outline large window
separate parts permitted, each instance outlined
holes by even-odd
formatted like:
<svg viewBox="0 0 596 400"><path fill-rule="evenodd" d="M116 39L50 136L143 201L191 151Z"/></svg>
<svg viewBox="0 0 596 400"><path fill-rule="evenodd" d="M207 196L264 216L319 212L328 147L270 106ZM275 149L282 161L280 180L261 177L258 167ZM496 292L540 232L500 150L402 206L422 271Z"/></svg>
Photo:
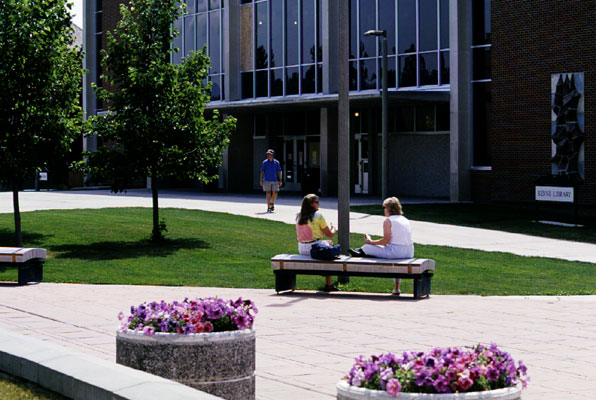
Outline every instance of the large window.
<svg viewBox="0 0 596 400"><path fill-rule="evenodd" d="M241 53L241 90L242 98L269 97L308 94L322 92L322 50L320 20L320 0L241 0L241 32L242 36Z"/></svg>
<svg viewBox="0 0 596 400"><path fill-rule="evenodd" d="M375 37L367 37L363 34L369 30L387 30L388 64L388 88L401 88L444 85L449 83L449 0L350 0L350 90L358 90L381 89L381 54L380 41Z"/></svg>
<svg viewBox="0 0 596 400"><path fill-rule="evenodd" d="M491 162L489 149L488 132L490 125L491 89L491 23L490 0L471 0L472 18L472 58L473 62L472 75L473 117L473 163L474 167L490 166Z"/></svg>
<svg viewBox="0 0 596 400"><path fill-rule="evenodd" d="M102 73L101 58L100 53L103 47L102 42L103 44L103 9L102 0L96 0L95 13L95 30L94 34L95 38L95 52L96 56L95 67L95 82L98 88L102 88L103 84L101 77ZM103 111L103 102L100 98L96 97L96 112Z"/></svg>
<svg viewBox="0 0 596 400"><path fill-rule="evenodd" d="M209 71L209 79L212 83L211 100L224 100L224 81L222 29L223 15L224 9L223 4L223 0L188 0L186 3L186 14L175 22L174 26L180 33L178 37L174 40L173 46L179 49L179 52L173 54L172 59L173 63L180 63L183 56L187 56L192 51L197 51L205 49L211 61L211 67Z"/></svg>

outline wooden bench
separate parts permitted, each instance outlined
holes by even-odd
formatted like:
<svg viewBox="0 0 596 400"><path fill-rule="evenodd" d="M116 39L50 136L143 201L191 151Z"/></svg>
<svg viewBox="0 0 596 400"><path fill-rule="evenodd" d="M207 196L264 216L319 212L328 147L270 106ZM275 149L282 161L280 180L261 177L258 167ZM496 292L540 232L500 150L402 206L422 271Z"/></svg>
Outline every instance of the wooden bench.
<svg viewBox="0 0 596 400"><path fill-rule="evenodd" d="M43 267L47 254L46 249L36 248L22 248L0 247L0 269L13 268L18 268L18 285L25 285L30 282L41 282L43 277Z"/></svg>
<svg viewBox="0 0 596 400"><path fill-rule="evenodd" d="M337 259L328 261L311 259L311 257L293 254L280 254L271 258L271 267L275 275L275 289L277 293L288 290L292 291L296 289L296 274L331 276L360 276L390 278L414 279L414 288L413 293L415 299L430 295L431 287L431 281L435 268L435 260L414 258L410 259L390 259L355 257L341 256Z"/></svg>

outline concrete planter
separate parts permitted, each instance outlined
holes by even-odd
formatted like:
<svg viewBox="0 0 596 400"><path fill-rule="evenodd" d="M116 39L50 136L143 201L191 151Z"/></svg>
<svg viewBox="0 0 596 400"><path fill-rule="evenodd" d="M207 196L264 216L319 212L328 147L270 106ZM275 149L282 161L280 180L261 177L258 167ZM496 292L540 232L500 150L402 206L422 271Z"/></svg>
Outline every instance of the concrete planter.
<svg viewBox="0 0 596 400"><path fill-rule="evenodd" d="M396 398L384 391L373 390L352 386L342 379L337 385L337 400L387 400L391 399L406 400L517 400L521 399L521 394L522 386L520 385L513 387L481 392L472 392L453 394L437 394L415 393L399 393Z"/></svg>
<svg viewBox="0 0 596 400"><path fill-rule="evenodd" d="M116 359L117 363L173 380L200 390L228 400L255 399L255 332L251 329L246 330L211 333L186 334L158 333L152 336L144 336L141 332L128 331L124 332L118 331L116 341Z"/></svg>

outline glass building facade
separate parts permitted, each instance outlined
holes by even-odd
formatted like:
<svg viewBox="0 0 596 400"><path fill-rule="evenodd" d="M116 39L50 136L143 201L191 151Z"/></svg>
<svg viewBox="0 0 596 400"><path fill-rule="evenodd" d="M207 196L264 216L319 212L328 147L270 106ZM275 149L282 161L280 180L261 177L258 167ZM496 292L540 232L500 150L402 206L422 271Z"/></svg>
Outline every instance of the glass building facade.
<svg viewBox="0 0 596 400"><path fill-rule="evenodd" d="M211 61L211 67L209 71L209 79L212 83L211 100L224 100L224 87L223 36L222 29L225 9L223 0L187 0L186 5L186 14L175 22L175 27L179 33L172 46L180 50L172 55L174 63L180 63L183 56L187 56L192 51L205 50Z"/></svg>
<svg viewBox="0 0 596 400"><path fill-rule="evenodd" d="M473 121L473 167L487 167L491 165L491 161L488 138L489 134L488 130L490 125L491 87L491 0L473 0L471 4L472 18L472 38L471 42L472 58L472 87Z"/></svg>
<svg viewBox="0 0 596 400"><path fill-rule="evenodd" d="M388 53L388 88L408 88L424 86L437 86L449 84L449 0L350 0L350 46L349 50L350 66L350 90L355 91L361 90L379 89L381 80L381 55L380 42L376 37L363 35L367 30L386 30Z"/></svg>
<svg viewBox="0 0 596 400"><path fill-rule="evenodd" d="M241 98L255 98L312 94L322 92L322 55L320 5L320 0L241 0L240 17L241 25L240 66Z"/></svg>

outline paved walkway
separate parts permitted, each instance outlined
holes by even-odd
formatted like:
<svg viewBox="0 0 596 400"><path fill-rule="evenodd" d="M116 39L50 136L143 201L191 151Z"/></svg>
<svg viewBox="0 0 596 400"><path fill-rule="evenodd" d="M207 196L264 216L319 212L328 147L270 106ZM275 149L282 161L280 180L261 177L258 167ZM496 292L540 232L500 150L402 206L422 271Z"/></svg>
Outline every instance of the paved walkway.
<svg viewBox="0 0 596 400"><path fill-rule="evenodd" d="M596 263L596 244L559 240L498 231L416 221L412 221L413 238L415 243L448 246L509 253L526 256L547 257ZM268 219L294 224L295 215L299 210L301 198L282 193L276 205L276 212L272 214L265 213L264 195L209 194L205 193L173 191L164 191L160 194L159 207L167 207L208 210ZM21 211L55 209L122 207L152 207L150 190L141 189L119 194L113 194L106 190L80 191L20 192ZM383 217L351 212L350 217L350 232L382 235L382 225ZM321 209L327 220L337 226L337 198L321 198ZM0 213L12 213L12 192L0 192ZM353 198L351 204L370 204L381 200L363 198ZM407 214L407 204L417 200L404 199L405 209Z"/></svg>
<svg viewBox="0 0 596 400"><path fill-rule="evenodd" d="M43 283L25 287L0 285L0 325L4 329L46 340L111 361L115 361L115 334L118 313L144 301L165 299L170 300L217 295L224 298L249 298L255 301L259 309L255 326L257 333L257 400L285 399L332 400L335 395L335 384L349 371L355 356L412 350L427 350L434 346L454 346L496 342L516 359L526 362L532 381L523 395L523 400L593 400L596 386L596 296L570 297L512 297L434 296L426 300L396 299L389 295L375 295L340 293L327 294L307 292L276 296L271 290L209 288L58 284Z"/></svg>
<svg viewBox="0 0 596 400"><path fill-rule="evenodd" d="M115 360L115 332L118 313L144 301L165 299L170 300L217 295L224 298L245 297L255 301L260 310L257 320L257 399L334 399L335 384L350 369L354 357L390 351L426 350L434 346L454 346L495 342L528 365L532 381L523 396L523 400L593 400L596 383L596 296L536 297L433 296L426 300L396 299L388 295L302 292L279 296L268 290L213 288L54 284L44 283L25 287L0 283L0 327L46 340L109 360ZM596 245L554 240L486 230L417 222L412 222L415 242L596 262ZM220 211L292 223L301 198L284 195L276 205L276 214L264 214L262 196L252 195L244 196L165 192L160 196L160 206ZM151 206L150 193L144 189L117 195L104 191L59 192L25 192L20 195L22 210ZM351 213L351 231L380 234L382 218ZM323 199L322 208L328 220L337 222L336 199ZM12 211L11 194L0 192L0 213Z"/></svg>

